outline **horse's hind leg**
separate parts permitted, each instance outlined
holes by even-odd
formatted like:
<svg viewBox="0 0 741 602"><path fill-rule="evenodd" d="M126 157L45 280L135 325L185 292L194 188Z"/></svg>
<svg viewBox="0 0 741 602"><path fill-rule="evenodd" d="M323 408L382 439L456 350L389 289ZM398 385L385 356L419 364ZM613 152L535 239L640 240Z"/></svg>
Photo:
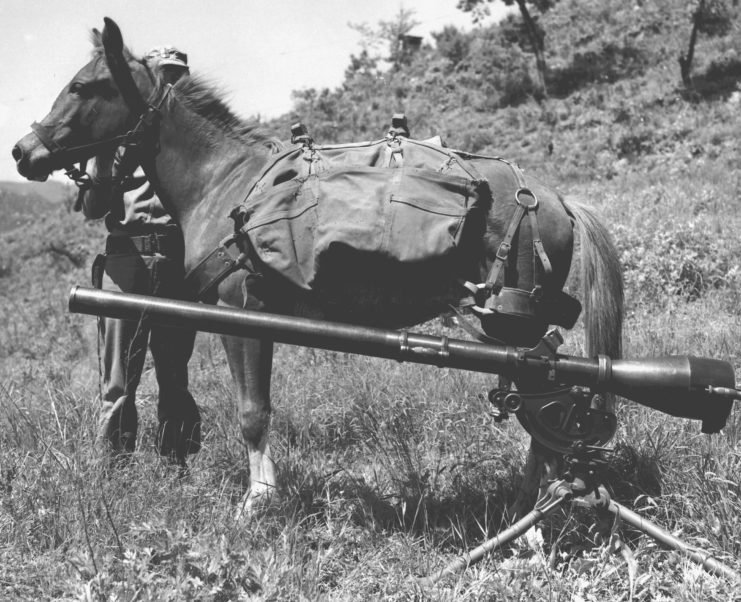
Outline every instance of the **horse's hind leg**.
<svg viewBox="0 0 741 602"><path fill-rule="evenodd" d="M275 492L276 482L274 464L271 457L268 439L271 410L270 395L270 380L273 346L271 341L267 341L229 337L222 337L237 395L237 413L243 437L248 451L250 471L250 489L244 497L238 514L249 512L258 506L268 503Z"/></svg>

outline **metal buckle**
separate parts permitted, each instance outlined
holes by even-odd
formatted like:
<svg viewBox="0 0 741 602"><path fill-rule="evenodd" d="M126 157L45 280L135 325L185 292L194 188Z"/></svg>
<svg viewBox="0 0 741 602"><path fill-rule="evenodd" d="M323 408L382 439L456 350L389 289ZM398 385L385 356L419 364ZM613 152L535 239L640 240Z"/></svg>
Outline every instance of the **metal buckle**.
<svg viewBox="0 0 741 602"><path fill-rule="evenodd" d="M291 144L301 144L310 148L313 146L313 140L304 124L297 122L291 126Z"/></svg>
<svg viewBox="0 0 741 602"><path fill-rule="evenodd" d="M506 242L502 242L499 246L496 254L496 258L502 261L506 261L508 257L509 252L511 249L511 244Z"/></svg>

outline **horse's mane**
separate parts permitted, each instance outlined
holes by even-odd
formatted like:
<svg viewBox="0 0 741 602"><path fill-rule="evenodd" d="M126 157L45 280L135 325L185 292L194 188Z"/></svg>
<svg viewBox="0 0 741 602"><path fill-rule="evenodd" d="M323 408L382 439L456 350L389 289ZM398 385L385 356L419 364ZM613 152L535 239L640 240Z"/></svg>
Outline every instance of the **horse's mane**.
<svg viewBox="0 0 741 602"><path fill-rule="evenodd" d="M227 135L249 145L261 144L276 152L282 149L282 144L275 138L266 133L258 122L245 120L235 114L222 97L223 95L216 86L207 79L198 75L189 75L181 78L173 87L174 99L190 110Z"/></svg>
<svg viewBox="0 0 741 602"><path fill-rule="evenodd" d="M273 152L282 151L283 145L279 140L267 134L257 122L245 120L237 116L222 98L223 94L219 92L217 87L201 76L189 75L181 78L173 87L174 96L183 105L201 117L209 124L228 136L248 145L261 144ZM102 33L94 28L91 32L91 41L93 45L92 58L97 61L105 60L105 53L102 41ZM136 58L130 50L124 46L123 51L126 60L139 62L149 69L145 61ZM161 80L156 72L151 72L157 82L158 94L163 91L165 82ZM171 95L169 101L174 102Z"/></svg>

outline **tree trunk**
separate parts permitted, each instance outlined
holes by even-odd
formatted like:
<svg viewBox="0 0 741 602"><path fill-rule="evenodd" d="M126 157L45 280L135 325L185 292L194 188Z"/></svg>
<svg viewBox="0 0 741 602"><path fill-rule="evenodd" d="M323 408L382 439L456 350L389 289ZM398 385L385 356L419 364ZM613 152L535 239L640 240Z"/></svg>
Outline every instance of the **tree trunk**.
<svg viewBox="0 0 741 602"><path fill-rule="evenodd" d="M704 9L705 0L700 0L698 7L693 15L693 27L691 33L688 51L686 55L680 55L679 59L680 69L682 80L686 88L691 89L693 85L691 75L691 68L693 60L699 25L701 20Z"/></svg>
<svg viewBox="0 0 741 602"><path fill-rule="evenodd" d="M540 80L544 95L547 96L546 77L547 66L544 55L544 44L543 37L540 33L535 23L526 6L526 0L516 0L524 22L532 45L536 60L536 64Z"/></svg>

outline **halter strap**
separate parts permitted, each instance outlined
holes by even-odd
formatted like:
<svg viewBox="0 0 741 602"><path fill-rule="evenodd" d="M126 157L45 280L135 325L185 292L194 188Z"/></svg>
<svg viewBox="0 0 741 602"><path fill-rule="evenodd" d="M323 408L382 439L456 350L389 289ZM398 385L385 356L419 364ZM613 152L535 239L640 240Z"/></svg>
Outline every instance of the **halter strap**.
<svg viewBox="0 0 741 602"><path fill-rule="evenodd" d="M57 156L63 153L70 154L73 158L66 163L72 163L76 160L75 155L78 153L88 154L90 156L94 155L98 150L102 150L108 147L113 148L124 143L131 133L121 135L104 140L92 143L70 147L66 147L58 144L52 137L49 132L51 126L44 125L34 121L30 126L32 130L42 143L53 156Z"/></svg>
<svg viewBox="0 0 741 602"><path fill-rule="evenodd" d="M128 148L138 146L142 141L148 128L153 127L157 120L160 108L170 94L172 86L168 83L156 106L152 103L156 90L152 92L152 96L144 105L144 110L139 114L134 127L125 134L109 138L101 141L69 147L58 144L53 138L50 132L51 126L44 125L37 122L31 124L31 129L51 155L52 159L56 158L63 167L67 176L79 187L83 189L89 186L91 179L85 170L85 165L88 158L97 154L103 150L111 150L121 146ZM73 166L76 161L80 161L80 168ZM121 179L129 175L123 172ZM75 206L79 206L79 199Z"/></svg>

